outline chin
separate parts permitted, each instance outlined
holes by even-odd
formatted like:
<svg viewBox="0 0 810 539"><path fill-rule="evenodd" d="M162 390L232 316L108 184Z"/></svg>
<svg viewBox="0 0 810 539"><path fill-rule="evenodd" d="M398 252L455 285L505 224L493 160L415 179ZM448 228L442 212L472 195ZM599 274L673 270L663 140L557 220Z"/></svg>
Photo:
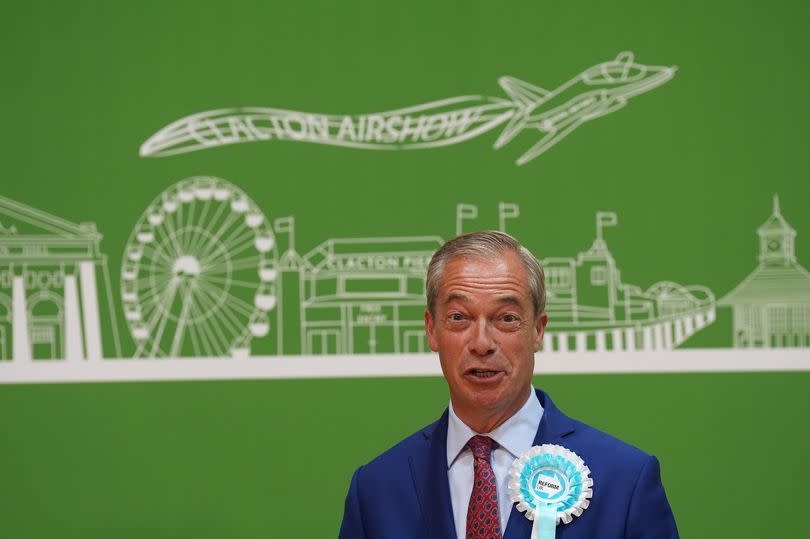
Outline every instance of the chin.
<svg viewBox="0 0 810 539"><path fill-rule="evenodd" d="M505 396L500 388L487 388L489 389L478 390L473 393L470 400L475 403L477 406L488 409L496 409L504 405L504 400Z"/></svg>

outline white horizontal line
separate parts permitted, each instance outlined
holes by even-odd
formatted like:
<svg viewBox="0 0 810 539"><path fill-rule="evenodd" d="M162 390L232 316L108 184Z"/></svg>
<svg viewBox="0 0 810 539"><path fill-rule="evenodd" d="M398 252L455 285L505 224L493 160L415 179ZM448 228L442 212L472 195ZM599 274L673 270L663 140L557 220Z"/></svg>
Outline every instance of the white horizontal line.
<svg viewBox="0 0 810 539"><path fill-rule="evenodd" d="M437 354L380 354L376 355L310 356L266 356L227 358L139 359L113 359L74 362L60 361L0 361L0 383L44 383L264 379L331 378L393 377L404 376L440 376L441 372ZM542 352L536 355L535 374L578 374L790 371L810 371L810 349L688 349L671 351L641 352Z"/></svg>

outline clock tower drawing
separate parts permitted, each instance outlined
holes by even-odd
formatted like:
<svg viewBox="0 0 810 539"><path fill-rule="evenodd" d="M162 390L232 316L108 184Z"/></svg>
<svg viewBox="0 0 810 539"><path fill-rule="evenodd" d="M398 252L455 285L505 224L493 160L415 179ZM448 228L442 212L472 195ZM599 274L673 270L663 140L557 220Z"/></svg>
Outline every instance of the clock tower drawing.
<svg viewBox="0 0 810 539"><path fill-rule="evenodd" d="M776 266L784 266L796 263L795 252L795 240L796 232L785 220L780 212L778 195L774 195L773 202L773 214L757 230L760 240L760 248L759 261L764 264Z"/></svg>

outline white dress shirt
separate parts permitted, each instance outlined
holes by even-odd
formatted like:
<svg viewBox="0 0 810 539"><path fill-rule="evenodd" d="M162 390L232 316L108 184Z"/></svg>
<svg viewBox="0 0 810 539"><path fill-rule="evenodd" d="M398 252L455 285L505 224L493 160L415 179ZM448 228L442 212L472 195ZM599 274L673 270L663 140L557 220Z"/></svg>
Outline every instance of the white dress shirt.
<svg viewBox="0 0 810 539"><path fill-rule="evenodd" d="M505 532L512 505L509 499L507 487L507 477L509 469L518 456L532 446L543 412L543 408L532 387L532 392L525 404L511 417L490 433L476 433L457 416L451 402L449 409L447 444L447 457L449 486L457 538L462 539L466 538L466 517L473 484L473 454L466 445L470 438L478 434L492 438L498 444L492 453L491 462L496 479L501 527L501 534Z"/></svg>

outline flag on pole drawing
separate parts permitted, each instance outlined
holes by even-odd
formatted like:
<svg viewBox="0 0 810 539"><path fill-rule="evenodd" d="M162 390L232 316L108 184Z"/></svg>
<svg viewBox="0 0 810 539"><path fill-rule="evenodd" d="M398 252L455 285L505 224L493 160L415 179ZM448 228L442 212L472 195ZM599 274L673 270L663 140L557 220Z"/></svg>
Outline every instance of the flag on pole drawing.
<svg viewBox="0 0 810 539"><path fill-rule="evenodd" d="M512 203L499 202L499 230L505 233L506 229L506 220L519 217L520 213L518 204Z"/></svg>
<svg viewBox="0 0 810 539"><path fill-rule="evenodd" d="M461 235L463 232L463 221L465 220L476 219L478 215L478 210L477 206L469 204L459 203L456 207L456 235Z"/></svg>

